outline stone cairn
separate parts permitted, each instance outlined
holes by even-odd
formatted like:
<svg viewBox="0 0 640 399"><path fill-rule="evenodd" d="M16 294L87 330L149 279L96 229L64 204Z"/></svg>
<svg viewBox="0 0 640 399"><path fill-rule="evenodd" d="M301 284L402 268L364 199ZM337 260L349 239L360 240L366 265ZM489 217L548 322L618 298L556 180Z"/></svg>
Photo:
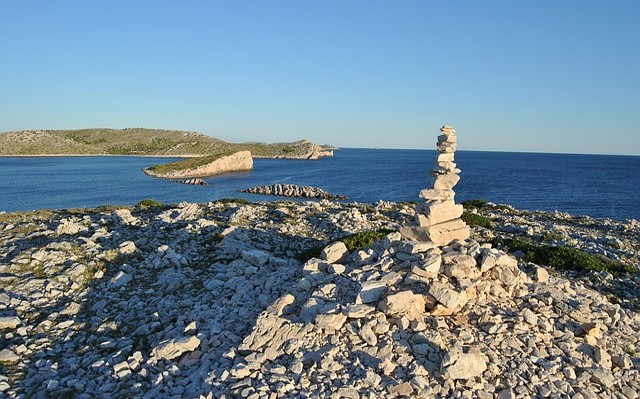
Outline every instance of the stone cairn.
<svg viewBox="0 0 640 399"><path fill-rule="evenodd" d="M417 206L415 223L404 226L400 231L404 238L415 241L433 242L440 246L445 245L454 240L462 241L468 238L470 234L470 229L460 217L463 212L463 206L455 203L453 187L458 183L460 171L454 162L454 155L457 145L457 137L453 126L445 125L440 129L441 133L438 137L437 146L438 154L435 167L431 174L433 178L433 188L421 190L420 195L426 202Z"/></svg>

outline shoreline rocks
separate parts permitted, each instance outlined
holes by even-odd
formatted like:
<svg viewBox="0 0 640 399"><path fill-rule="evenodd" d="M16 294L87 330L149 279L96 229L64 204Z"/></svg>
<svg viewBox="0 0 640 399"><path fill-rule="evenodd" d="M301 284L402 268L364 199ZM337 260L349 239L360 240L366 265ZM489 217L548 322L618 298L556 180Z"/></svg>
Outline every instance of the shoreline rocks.
<svg viewBox="0 0 640 399"><path fill-rule="evenodd" d="M202 179L198 178L193 178L191 179L177 180L176 182L187 185L193 185L208 186L208 183Z"/></svg>
<svg viewBox="0 0 640 399"><path fill-rule="evenodd" d="M335 195L327 192L319 188L308 186L300 186L289 184L275 184L270 186L262 186L254 187L243 190L237 190L240 192L263 195L296 198L308 198L330 200L344 200L348 198L341 195Z"/></svg>

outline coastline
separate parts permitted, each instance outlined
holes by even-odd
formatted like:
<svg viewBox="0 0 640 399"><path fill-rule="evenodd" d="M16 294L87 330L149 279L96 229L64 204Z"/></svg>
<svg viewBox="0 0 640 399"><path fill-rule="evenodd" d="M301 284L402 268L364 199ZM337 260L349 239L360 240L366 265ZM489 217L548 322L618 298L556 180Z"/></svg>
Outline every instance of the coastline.
<svg viewBox="0 0 640 399"><path fill-rule="evenodd" d="M0 357L8 376L3 389L8 396L26 395L44 389L54 394L97 395L104 389L121 396L198 396L225 397L249 390L323 396L361 392L377 397L430 396L447 397L484 392L487 386L498 387L505 378L518 380L523 368L538 373L538 384L519 384L495 390L495 395L510 389L525 396L537 396L542 386L560 395L568 387L606 397L640 388L640 353L630 350L640 345L640 278L637 274L640 227L637 222L619 222L543 212L526 212L505 205L469 204L466 211L491 220L490 227L473 226L470 241L440 248L400 240L392 233L414 216L412 203L263 202L249 203L240 199L171 205L145 203L138 206L0 214L0 272L4 288L0 295L6 346ZM617 276L608 272L555 269L487 249L487 243L497 238L526 237L539 244L571 247L636 265L636 273ZM498 255L494 268L472 278L476 282L461 290L456 279L447 275L449 258L486 266L481 253ZM443 259L439 279L433 280L418 267L434 256ZM404 309L392 299L411 294L427 302L427 308ZM59 360L55 374L35 365ZM156 383L167 370L174 370L170 383ZM453 358L461 359L473 369L455 369ZM526 342L545 342L546 355ZM332 376L346 381L341 388L327 382ZM449 296L441 297L436 288L449 290ZM347 254L338 248L340 242L348 244ZM304 382L320 377L314 387Z"/></svg>

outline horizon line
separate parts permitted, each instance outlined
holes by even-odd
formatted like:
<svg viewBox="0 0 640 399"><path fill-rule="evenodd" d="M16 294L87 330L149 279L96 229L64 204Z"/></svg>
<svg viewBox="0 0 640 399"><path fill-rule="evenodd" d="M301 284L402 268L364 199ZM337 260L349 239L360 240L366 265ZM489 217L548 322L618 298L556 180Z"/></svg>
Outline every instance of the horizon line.
<svg viewBox="0 0 640 399"><path fill-rule="evenodd" d="M490 152L511 153L534 154L543 154L566 155L583 155L606 156L617 156L636 157L640 157L640 154L628 154L606 153L590 153L568 152L553 152L539 151L517 150L499 150L477 149L462 149L458 148L455 152ZM343 149L368 149L372 150L376 149L383 150L409 150L432 151L437 151L436 149L424 148L390 147L359 147L341 146L337 146L336 150Z"/></svg>
<svg viewBox="0 0 640 399"><path fill-rule="evenodd" d="M457 151L482 152L495 152L514 153L537 154L579 155L623 156L632 157L640 157L640 153L634 154L604 153L594 153L588 152L584 153L578 152L552 152L540 151L520 150L488 149L457 149ZM79 130L102 129L120 130L135 129L155 130L176 131L199 133L209 137L221 140L225 140L211 134L196 130L189 130L165 128L133 127L118 128L110 127L92 127L88 128L51 129L36 129L6 130L0 131L0 134L14 133L35 130L33 131ZM306 140L322 146L330 145L338 149L342 148L351 149L373 149L396 150L418 150L435 151L435 149L425 148L391 147L360 147L342 146L331 144L319 144L309 139L300 139L296 141ZM269 145L278 142L268 142ZM249 141L252 142L262 142L260 141Z"/></svg>

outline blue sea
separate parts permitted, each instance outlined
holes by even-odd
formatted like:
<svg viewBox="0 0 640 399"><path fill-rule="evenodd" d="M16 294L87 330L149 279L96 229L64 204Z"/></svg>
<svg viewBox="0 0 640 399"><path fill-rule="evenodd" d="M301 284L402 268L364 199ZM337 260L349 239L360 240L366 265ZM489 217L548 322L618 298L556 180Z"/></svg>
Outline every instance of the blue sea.
<svg viewBox="0 0 640 399"><path fill-rule="evenodd" d="M430 185L429 170L433 168L436 152L426 150L351 149L335 150L335 157L318 160L291 160L255 159L253 171L207 178L208 187L183 185L167 180L152 178L140 172L145 167L178 159L176 158L124 157L0 157L0 211L30 210L44 208L56 209L97 206L107 204L131 205L143 199L151 198L168 203L184 201L203 202L232 197L258 201L276 198L239 193L238 189L281 183L315 186L332 193L346 195L350 201L373 202L380 200L395 201L416 201L420 190ZM455 159L462 171L460 183L456 187L456 201L478 198L531 210L556 210L595 217L607 217L622 220L631 218L640 219L640 156L575 155L555 154L458 151Z"/></svg>

